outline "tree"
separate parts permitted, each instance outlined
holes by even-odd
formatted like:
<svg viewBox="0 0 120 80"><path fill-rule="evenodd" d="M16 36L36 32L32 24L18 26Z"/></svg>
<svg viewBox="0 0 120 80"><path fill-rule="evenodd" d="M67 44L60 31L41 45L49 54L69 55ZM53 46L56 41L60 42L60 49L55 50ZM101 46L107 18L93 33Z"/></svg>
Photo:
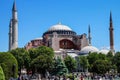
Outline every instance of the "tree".
<svg viewBox="0 0 120 80"><path fill-rule="evenodd" d="M0 80L5 80L4 72L3 71L2 67L0 65Z"/></svg>
<svg viewBox="0 0 120 80"><path fill-rule="evenodd" d="M18 64L16 59L13 55L8 52L0 52L0 64L3 69L5 76L5 80L9 80L10 77L12 77L16 78L18 73Z"/></svg>
<svg viewBox="0 0 120 80"><path fill-rule="evenodd" d="M41 55L45 55L53 58L54 57L54 53L53 49L45 46L41 46L35 49L37 49L37 54L36 52L37 56Z"/></svg>
<svg viewBox="0 0 120 80"><path fill-rule="evenodd" d="M56 60L55 58L55 61L53 70L51 74L54 75L55 75L59 76L64 75L68 73L68 70L64 63L59 56Z"/></svg>
<svg viewBox="0 0 120 80"><path fill-rule="evenodd" d="M111 51L109 52L108 52L107 56L106 54L107 59L111 64L112 66L114 63L113 59L114 57Z"/></svg>
<svg viewBox="0 0 120 80"><path fill-rule="evenodd" d="M110 50L106 56L108 58L112 60L113 56L112 52Z"/></svg>
<svg viewBox="0 0 120 80"><path fill-rule="evenodd" d="M69 56L67 56L64 60L64 62L66 66L67 67L69 72L73 72L76 68L77 67L76 60L73 58Z"/></svg>
<svg viewBox="0 0 120 80"><path fill-rule="evenodd" d="M97 59L98 61L98 55L95 51L94 53L89 53L87 57L88 59L89 64L92 65Z"/></svg>
<svg viewBox="0 0 120 80"><path fill-rule="evenodd" d="M28 50L30 51L28 51L30 55L31 60L35 59L36 58L40 55L45 55L51 57L53 60L54 54L54 53L53 49L45 46L41 46L37 48L32 48Z"/></svg>
<svg viewBox="0 0 120 80"><path fill-rule="evenodd" d="M82 71L86 71L84 70L88 69L89 65L88 60L86 56L79 56L78 59L78 64L79 62L81 69L82 67Z"/></svg>
<svg viewBox="0 0 120 80"><path fill-rule="evenodd" d="M18 68L20 72L21 70L21 69L25 67L27 69L29 69L30 65L30 56L28 52L28 51L23 48L16 48L18 49L11 50L10 53L14 55L14 56L17 60L18 64Z"/></svg>
<svg viewBox="0 0 120 80"><path fill-rule="evenodd" d="M108 61L109 61L110 65L110 69L115 71L116 69L117 71L117 66L115 65L113 53L112 53L110 50L106 56Z"/></svg>
<svg viewBox="0 0 120 80"><path fill-rule="evenodd" d="M89 53L89 55L87 56L89 64L90 64L89 69L90 72L94 72L93 67L93 63L94 65L95 61L100 60L107 60L108 62L106 55L101 53L99 53L99 54L95 52L96 53ZM108 63L110 64L110 62ZM110 66L111 65L109 65L109 66Z"/></svg>
<svg viewBox="0 0 120 80"><path fill-rule="evenodd" d="M94 73L101 74L105 74L108 70L109 72L110 66L108 65L110 65L108 61L106 60L97 60L93 63L92 72Z"/></svg>
<svg viewBox="0 0 120 80"><path fill-rule="evenodd" d="M29 50L29 51L31 58L31 67L34 74L34 70L35 71L42 74L44 78L45 76L46 71L50 71L52 64L53 66L54 54L53 49L45 46L43 46L33 49Z"/></svg>
<svg viewBox="0 0 120 80"><path fill-rule="evenodd" d="M31 61L39 56L36 48L32 48L28 50L31 60Z"/></svg>
<svg viewBox="0 0 120 80"><path fill-rule="evenodd" d="M52 63L52 58L51 60L49 56L39 55L41 56L39 56L32 61L31 64L34 72L35 71L39 73L42 73L44 75L47 69L48 71L51 67Z"/></svg>
<svg viewBox="0 0 120 80"><path fill-rule="evenodd" d="M95 51L94 53L89 53L87 57L89 64L90 65L88 70L91 72L92 67L94 62L97 60L98 60L98 55Z"/></svg>
<svg viewBox="0 0 120 80"><path fill-rule="evenodd" d="M101 60L106 60L107 59L105 54L99 53L100 54L96 54L98 55L98 59Z"/></svg>
<svg viewBox="0 0 120 80"><path fill-rule="evenodd" d="M117 67L117 71L120 72L120 52L116 52L115 56L114 57L114 62Z"/></svg>

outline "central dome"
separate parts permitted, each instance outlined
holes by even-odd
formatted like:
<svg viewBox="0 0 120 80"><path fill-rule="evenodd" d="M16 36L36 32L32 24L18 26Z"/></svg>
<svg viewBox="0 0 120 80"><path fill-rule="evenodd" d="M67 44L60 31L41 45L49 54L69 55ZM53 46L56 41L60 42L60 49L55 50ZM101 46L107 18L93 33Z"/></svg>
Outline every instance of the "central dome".
<svg viewBox="0 0 120 80"><path fill-rule="evenodd" d="M72 31L72 29L65 25L62 25L61 23L57 23L59 24L54 25L47 30L50 31L54 31L63 30L68 31Z"/></svg>

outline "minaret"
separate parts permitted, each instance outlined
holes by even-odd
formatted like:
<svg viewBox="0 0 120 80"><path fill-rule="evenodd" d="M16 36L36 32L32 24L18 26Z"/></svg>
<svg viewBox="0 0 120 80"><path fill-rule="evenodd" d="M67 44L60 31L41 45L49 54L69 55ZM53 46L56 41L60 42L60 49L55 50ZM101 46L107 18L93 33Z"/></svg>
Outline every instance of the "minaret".
<svg viewBox="0 0 120 80"><path fill-rule="evenodd" d="M18 46L18 24L17 11L16 4L14 0L12 11L12 17L11 24L12 22L11 27L11 28L9 32L9 50L16 49ZM12 41L11 42L11 40L12 40Z"/></svg>
<svg viewBox="0 0 120 80"><path fill-rule="evenodd" d="M92 40L91 35L90 24L88 27L88 41L90 46L91 44L91 38Z"/></svg>
<svg viewBox="0 0 120 80"><path fill-rule="evenodd" d="M114 30L113 26L112 17L112 13L110 11L110 25L109 29L110 39L110 50L114 53L115 52L114 49L114 37L113 30Z"/></svg>
<svg viewBox="0 0 120 80"><path fill-rule="evenodd" d="M9 27L9 50L13 49L12 48L12 20L10 20Z"/></svg>

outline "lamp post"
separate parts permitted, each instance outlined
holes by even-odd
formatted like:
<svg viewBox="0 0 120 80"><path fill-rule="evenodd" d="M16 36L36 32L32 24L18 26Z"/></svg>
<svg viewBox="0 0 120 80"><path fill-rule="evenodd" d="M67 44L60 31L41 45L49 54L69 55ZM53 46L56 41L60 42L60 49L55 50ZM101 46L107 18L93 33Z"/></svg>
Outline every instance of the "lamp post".
<svg viewBox="0 0 120 80"><path fill-rule="evenodd" d="M12 68L13 78L15 77L15 76L16 64L13 64Z"/></svg>

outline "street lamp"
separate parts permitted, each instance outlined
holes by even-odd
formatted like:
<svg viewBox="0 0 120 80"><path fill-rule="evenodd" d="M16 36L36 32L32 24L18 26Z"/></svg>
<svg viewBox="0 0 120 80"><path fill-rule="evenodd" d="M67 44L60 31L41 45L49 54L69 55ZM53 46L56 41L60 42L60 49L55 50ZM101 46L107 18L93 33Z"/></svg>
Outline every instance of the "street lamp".
<svg viewBox="0 0 120 80"><path fill-rule="evenodd" d="M12 69L13 77L15 77L15 76L16 64L13 64Z"/></svg>

